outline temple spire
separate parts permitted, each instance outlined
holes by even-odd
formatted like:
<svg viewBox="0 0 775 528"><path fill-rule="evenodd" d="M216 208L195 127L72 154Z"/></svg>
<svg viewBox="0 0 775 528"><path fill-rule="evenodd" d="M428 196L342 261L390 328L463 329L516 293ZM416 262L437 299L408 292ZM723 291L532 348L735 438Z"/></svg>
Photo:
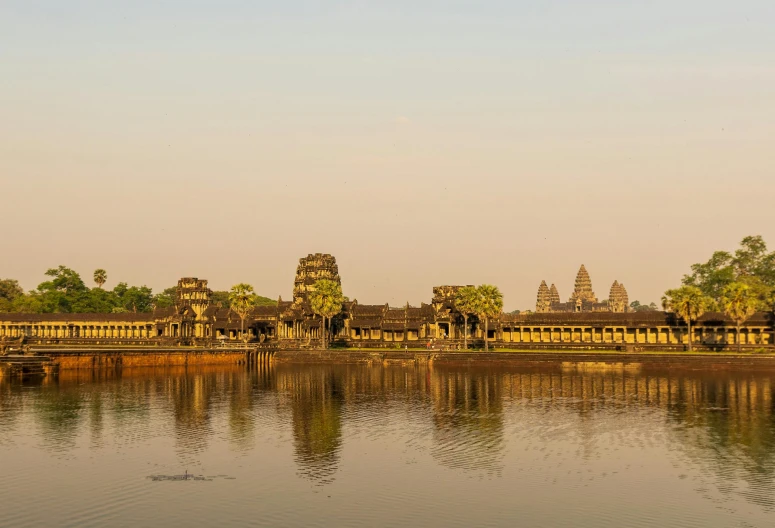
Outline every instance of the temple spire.
<svg viewBox="0 0 775 528"><path fill-rule="evenodd" d="M598 301L593 291L590 277L584 265L582 264L577 274L574 291L570 299L571 303L588 302L597 303Z"/></svg>
<svg viewBox="0 0 775 528"><path fill-rule="evenodd" d="M536 313L544 313L550 311L550 307L551 301L550 299L551 295L549 288L544 280L542 281L538 289L536 305Z"/></svg>

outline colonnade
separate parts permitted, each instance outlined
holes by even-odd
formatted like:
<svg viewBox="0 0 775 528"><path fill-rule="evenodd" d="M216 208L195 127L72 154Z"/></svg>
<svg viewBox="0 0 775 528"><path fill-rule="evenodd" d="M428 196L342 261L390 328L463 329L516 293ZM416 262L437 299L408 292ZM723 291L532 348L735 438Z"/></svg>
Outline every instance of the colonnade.
<svg viewBox="0 0 775 528"><path fill-rule="evenodd" d="M27 337L49 339L72 338L94 338L119 339L146 338L155 337L155 324L108 324L104 325L64 324L0 324L0 337L17 338L23 336Z"/></svg>
<svg viewBox="0 0 775 528"><path fill-rule="evenodd" d="M689 344L689 333L687 327L656 326L652 327L592 326L521 326L500 328L496 340L511 343L563 343L660 344L671 345ZM692 327L693 342L699 344L732 344L738 342L737 327L703 327ZM768 327L740 327L740 344L756 344L765 345L774 343L773 329Z"/></svg>

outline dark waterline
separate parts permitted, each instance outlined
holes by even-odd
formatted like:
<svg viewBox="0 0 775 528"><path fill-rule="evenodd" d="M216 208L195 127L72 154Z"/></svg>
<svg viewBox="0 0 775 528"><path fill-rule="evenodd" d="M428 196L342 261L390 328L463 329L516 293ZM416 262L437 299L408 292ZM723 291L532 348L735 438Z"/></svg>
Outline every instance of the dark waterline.
<svg viewBox="0 0 775 528"><path fill-rule="evenodd" d="M246 525L291 526L775 526L775 428L772 375L741 371L720 372L541 367L391 367L352 365L279 365L250 371L235 367L97 372L62 372L58 380L22 383L0 380L0 485L5 506L0 526L241 526Z"/></svg>

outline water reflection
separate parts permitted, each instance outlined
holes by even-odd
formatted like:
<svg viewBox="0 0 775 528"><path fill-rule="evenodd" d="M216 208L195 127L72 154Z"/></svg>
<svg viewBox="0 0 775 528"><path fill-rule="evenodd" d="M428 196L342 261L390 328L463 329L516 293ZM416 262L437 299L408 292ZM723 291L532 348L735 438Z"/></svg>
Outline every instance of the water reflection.
<svg viewBox="0 0 775 528"><path fill-rule="evenodd" d="M91 372L63 372L58 379L32 383L0 379L0 445L6 454L31 435L40 450L58 457L70 457L79 450L79 437L92 451L141 446L168 439L182 468L197 465L205 452L225 445L233 453L249 454L267 448L267 428L278 438L287 435L294 474L311 483L328 486L337 481L350 442L360 445L394 439L407 446L397 455L413 461L428 455L427 472L444 470L491 479L505 479L510 457L526 451L530 462L556 480L561 469L569 472L612 456L615 449L651 449L681 471L696 495L730 506L742 501L772 511L775 488L775 420L772 375L767 373L637 370L618 368L584 368L574 365L493 367L357 366L263 366L249 371L239 367L155 369ZM554 449L553 467L539 465L548 458L547 445Z"/></svg>
<svg viewBox="0 0 775 528"><path fill-rule="evenodd" d="M336 471L342 442L342 410L344 402L344 380L333 371L323 367L312 367L304 370L282 371L278 374L278 388L289 396L290 402L296 463L298 464L300 474L314 481L321 483L331 482Z"/></svg>
<svg viewBox="0 0 775 528"><path fill-rule="evenodd" d="M432 378L433 421L434 427L432 454L438 462L448 467L485 472L496 475L500 472L504 445L503 394L502 377L487 371L453 370L434 370Z"/></svg>

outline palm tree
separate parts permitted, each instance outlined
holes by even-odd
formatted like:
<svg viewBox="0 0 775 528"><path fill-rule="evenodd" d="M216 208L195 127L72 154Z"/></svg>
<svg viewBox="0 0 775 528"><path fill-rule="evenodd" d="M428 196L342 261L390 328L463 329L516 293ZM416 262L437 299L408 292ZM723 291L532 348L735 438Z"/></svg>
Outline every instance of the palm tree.
<svg viewBox="0 0 775 528"><path fill-rule="evenodd" d="M457 291L454 302L457 310L464 318L464 349L467 350L468 324L468 320L469 316L476 313L476 303L478 299L477 289L473 286L464 286Z"/></svg>
<svg viewBox="0 0 775 528"><path fill-rule="evenodd" d="M101 290L107 279L107 272L103 269L98 269L94 271L93 278L94 281L98 286Z"/></svg>
<svg viewBox="0 0 775 528"><path fill-rule="evenodd" d="M711 301L703 293L698 287L692 286L683 286L679 288L668 290L662 298L662 302L663 308L667 311L674 312L684 320L688 327L688 348L691 353L693 342L692 327L692 323L704 314Z"/></svg>
<svg viewBox="0 0 775 528"><path fill-rule="evenodd" d="M231 310L237 314L241 320L241 334L244 340L244 326L245 320L252 310L256 303L257 297L252 286L245 283L241 283L231 287L229 294L229 301Z"/></svg>
<svg viewBox="0 0 775 528"><path fill-rule="evenodd" d="M319 279L314 284L314 290L309 292L309 298L310 306L314 314L321 316L322 320L322 340L321 345L323 349L327 349L326 328L326 319L330 320L334 316L341 312L344 299L342 292L341 284L335 281L327 279Z"/></svg>
<svg viewBox="0 0 775 528"><path fill-rule="evenodd" d="M747 284L736 282L728 285L723 289L722 296L722 303L725 314L735 321L737 328L736 335L738 352L741 352L741 343L740 328L743 322L756 313L757 309L758 300L755 294Z"/></svg>
<svg viewBox="0 0 775 528"><path fill-rule="evenodd" d="M484 284L476 288L477 298L475 303L476 313L479 318L484 321L485 326L484 331L485 351L489 351L488 334L488 319L496 317L501 314L503 306L503 295L497 287L492 285Z"/></svg>

